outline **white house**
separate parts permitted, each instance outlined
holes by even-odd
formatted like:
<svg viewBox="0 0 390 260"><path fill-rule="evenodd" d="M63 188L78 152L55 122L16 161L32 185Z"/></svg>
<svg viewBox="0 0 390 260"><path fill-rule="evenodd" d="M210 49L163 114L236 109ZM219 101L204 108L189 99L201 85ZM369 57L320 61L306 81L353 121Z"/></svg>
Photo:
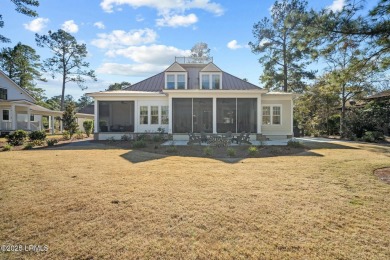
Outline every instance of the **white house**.
<svg viewBox="0 0 390 260"><path fill-rule="evenodd" d="M221 70L211 60L204 62L188 58L176 58L175 62L164 71L158 74L120 91L105 91L86 94L95 99L95 138L101 140L113 137L118 139L125 134L151 132L156 132L162 128L167 132L173 135L173 140L183 140L188 139L188 132L225 133L229 131L233 133L250 132L252 140L266 137L272 139L290 138L293 134L293 94L289 93L270 92Z"/></svg>
<svg viewBox="0 0 390 260"><path fill-rule="evenodd" d="M35 100L29 93L19 86L0 70L0 134L6 134L15 130L27 130L25 131L43 130L42 118L47 116L49 124L49 131L54 132L54 123L56 117L62 117L63 111L54 111L35 104ZM80 127L82 130L82 122L87 119L93 120L93 115L76 113L76 116Z"/></svg>

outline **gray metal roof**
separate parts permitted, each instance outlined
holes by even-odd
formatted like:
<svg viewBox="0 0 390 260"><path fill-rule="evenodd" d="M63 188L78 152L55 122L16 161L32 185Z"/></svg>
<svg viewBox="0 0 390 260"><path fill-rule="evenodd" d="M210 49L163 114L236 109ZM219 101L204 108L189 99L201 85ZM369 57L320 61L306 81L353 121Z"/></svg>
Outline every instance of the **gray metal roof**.
<svg viewBox="0 0 390 260"><path fill-rule="evenodd" d="M164 71L158 74L128 87L123 90L134 91L159 92L164 89L165 85L165 76ZM248 90L261 89L261 88L251 83L245 81L226 72L222 71L222 90ZM199 89L200 84L199 73L207 65L191 64L181 64L183 68L185 68L188 74L187 89Z"/></svg>

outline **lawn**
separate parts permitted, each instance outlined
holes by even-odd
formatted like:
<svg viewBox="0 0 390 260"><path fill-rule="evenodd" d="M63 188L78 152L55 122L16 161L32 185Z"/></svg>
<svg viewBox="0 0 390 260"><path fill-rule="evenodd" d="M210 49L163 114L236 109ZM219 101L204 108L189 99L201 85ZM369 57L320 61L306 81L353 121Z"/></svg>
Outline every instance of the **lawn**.
<svg viewBox="0 0 390 260"><path fill-rule="evenodd" d="M390 185L379 180L373 173L375 169L390 166L390 147L364 144L334 143L330 144L316 144L311 150L290 156L272 156L264 158L207 158L174 156L122 149L101 144L95 148L72 147L63 146L52 149L0 152L0 242L6 245L48 245L48 252L0 252L0 258L15 259L178 259L390 259Z"/></svg>

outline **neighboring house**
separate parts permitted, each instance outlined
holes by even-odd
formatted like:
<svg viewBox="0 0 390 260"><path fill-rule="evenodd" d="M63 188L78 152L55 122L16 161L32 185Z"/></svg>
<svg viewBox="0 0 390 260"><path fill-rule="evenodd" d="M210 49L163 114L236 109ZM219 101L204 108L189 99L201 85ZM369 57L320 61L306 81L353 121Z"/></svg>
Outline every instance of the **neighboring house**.
<svg viewBox="0 0 390 260"><path fill-rule="evenodd" d="M251 132L251 140L268 138L272 139L291 138L293 133L293 100L294 94L269 92L223 71L212 62L204 63L186 58L177 58L175 62L164 71L147 79L133 85L129 88L117 91L105 91L86 94L95 99L95 138L101 140L112 138L120 139L121 135L133 133L156 132L162 129L173 135L174 140L188 140L188 132L225 133L229 131L234 133Z"/></svg>
<svg viewBox="0 0 390 260"><path fill-rule="evenodd" d="M47 121L49 124L49 131L53 133L54 129L55 118L62 117L63 111L54 111L35 104L35 100L29 93L19 86L0 70L0 136L16 130L27 130L25 131L43 130L43 117L47 117ZM76 116L82 131L82 122L86 119L93 120L93 115L77 113ZM60 131L62 131L62 124L60 124Z"/></svg>

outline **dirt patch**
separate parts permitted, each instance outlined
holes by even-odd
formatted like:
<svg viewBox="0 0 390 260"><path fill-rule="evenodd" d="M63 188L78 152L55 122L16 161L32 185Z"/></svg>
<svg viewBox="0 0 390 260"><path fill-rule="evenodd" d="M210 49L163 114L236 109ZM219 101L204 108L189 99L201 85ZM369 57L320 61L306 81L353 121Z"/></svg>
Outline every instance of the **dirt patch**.
<svg viewBox="0 0 390 260"><path fill-rule="evenodd" d="M374 171L374 175L376 176L381 180L388 184L390 184L390 167L386 167L388 168L384 168L378 169Z"/></svg>

